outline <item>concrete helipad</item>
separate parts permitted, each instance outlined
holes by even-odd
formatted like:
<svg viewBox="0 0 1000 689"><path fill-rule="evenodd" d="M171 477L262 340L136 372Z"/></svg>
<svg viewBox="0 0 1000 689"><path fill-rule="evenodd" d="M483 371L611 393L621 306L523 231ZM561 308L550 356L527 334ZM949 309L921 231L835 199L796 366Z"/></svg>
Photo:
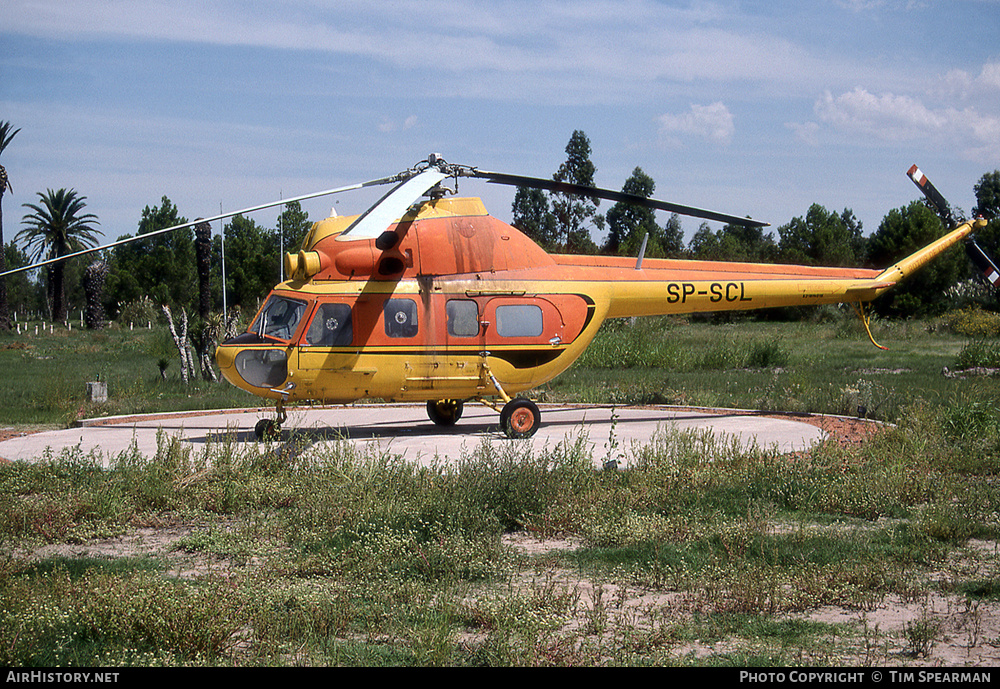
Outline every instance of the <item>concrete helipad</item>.
<svg viewBox="0 0 1000 689"><path fill-rule="evenodd" d="M294 408L289 411L281 440L298 439L313 447L345 438L368 449L384 451L426 464L437 459L456 459L476 449L480 444L527 443L538 449L583 439L599 464L611 454L625 463L634 444L643 444L671 429L708 431L722 441L789 452L806 449L826 437L821 429L792 417L770 417L751 413L689 410L666 407L621 407L586 405L541 405L542 426L530 440L511 441L501 434L498 413L478 404L467 404L462 419L453 428L440 428L429 421L423 405L383 404L375 405ZM156 453L158 434L178 438L198 452L212 442L257 443L252 429L259 418L274 417L271 408L124 417L88 421L84 427L29 434L0 442L0 459L33 461L77 447L85 454L96 453L106 465L134 445L146 457Z"/></svg>

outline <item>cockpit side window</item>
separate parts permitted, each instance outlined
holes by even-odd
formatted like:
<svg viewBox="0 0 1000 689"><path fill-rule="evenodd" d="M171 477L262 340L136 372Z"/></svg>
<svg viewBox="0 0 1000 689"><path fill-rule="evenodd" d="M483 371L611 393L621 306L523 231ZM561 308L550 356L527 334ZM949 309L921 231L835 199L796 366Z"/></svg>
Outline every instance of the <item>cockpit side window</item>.
<svg viewBox="0 0 1000 689"><path fill-rule="evenodd" d="M323 303L319 305L305 336L305 343L309 345L334 347L339 346L350 346L353 342L353 332L351 308L349 304L335 303Z"/></svg>
<svg viewBox="0 0 1000 689"><path fill-rule="evenodd" d="M305 312L306 302L287 298L275 294L271 296L249 329L261 337L270 337L288 341L292 339Z"/></svg>
<svg viewBox="0 0 1000 689"><path fill-rule="evenodd" d="M397 338L407 338L416 336L418 332L417 305L413 299L389 299L385 302L384 311L384 324L386 336Z"/></svg>

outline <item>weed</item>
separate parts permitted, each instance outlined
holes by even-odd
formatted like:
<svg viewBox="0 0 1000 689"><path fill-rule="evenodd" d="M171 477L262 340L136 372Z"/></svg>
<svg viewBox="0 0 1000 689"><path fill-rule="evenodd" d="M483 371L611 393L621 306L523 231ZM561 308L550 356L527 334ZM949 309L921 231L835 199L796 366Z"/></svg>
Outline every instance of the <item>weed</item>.
<svg viewBox="0 0 1000 689"><path fill-rule="evenodd" d="M904 627L904 633L907 643L906 653L914 658L926 658L930 657L934 645L941 633L941 623L932 616L925 607L918 619L906 623Z"/></svg>

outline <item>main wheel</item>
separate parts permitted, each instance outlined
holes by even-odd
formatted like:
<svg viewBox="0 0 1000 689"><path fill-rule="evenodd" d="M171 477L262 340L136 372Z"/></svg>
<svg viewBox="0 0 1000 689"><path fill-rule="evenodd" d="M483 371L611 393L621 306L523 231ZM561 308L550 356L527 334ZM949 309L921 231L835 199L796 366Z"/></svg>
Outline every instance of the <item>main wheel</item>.
<svg viewBox="0 0 1000 689"><path fill-rule="evenodd" d="M540 412L536 404L530 400L523 398L516 398L507 403L501 411L501 427L506 435L510 438L527 438L535 434L540 424Z"/></svg>
<svg viewBox="0 0 1000 689"><path fill-rule="evenodd" d="M461 417L464 409L464 405L462 401L454 400L427 401L427 413L431 421L440 426L453 426Z"/></svg>
<svg viewBox="0 0 1000 689"><path fill-rule="evenodd" d="M280 435L280 425L273 420L264 418L258 421L254 428L255 435L259 441L269 441L278 439Z"/></svg>

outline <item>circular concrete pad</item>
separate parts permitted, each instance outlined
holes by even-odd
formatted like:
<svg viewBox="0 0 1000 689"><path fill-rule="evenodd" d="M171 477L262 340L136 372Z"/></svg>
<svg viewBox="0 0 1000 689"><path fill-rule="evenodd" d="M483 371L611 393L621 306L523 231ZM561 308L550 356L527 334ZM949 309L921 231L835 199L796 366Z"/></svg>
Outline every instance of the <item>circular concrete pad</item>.
<svg viewBox="0 0 1000 689"><path fill-rule="evenodd" d="M668 407L619 407L592 405L540 405L542 425L534 437L526 440L508 440L499 429L499 414L478 404L467 404L462 419L452 428L437 427L428 419L424 405L399 404L290 408L281 439L303 438L313 447L345 438L367 449L401 456L424 464L439 459L456 459L473 452L481 443L523 443L535 449L552 448L563 442L584 442L599 465L610 457L625 465L635 445L646 445L657 435L676 429L710 433L720 442L791 452L807 449L827 436L820 428L791 417L771 417L745 412L685 410ZM94 453L106 464L134 446L142 455L151 456L156 453L158 435L177 437L198 452L211 442L257 443L252 429L260 418L273 418L273 409L254 409L123 417L87 421L83 427L25 435L0 442L0 459L33 461L77 447L84 454Z"/></svg>

